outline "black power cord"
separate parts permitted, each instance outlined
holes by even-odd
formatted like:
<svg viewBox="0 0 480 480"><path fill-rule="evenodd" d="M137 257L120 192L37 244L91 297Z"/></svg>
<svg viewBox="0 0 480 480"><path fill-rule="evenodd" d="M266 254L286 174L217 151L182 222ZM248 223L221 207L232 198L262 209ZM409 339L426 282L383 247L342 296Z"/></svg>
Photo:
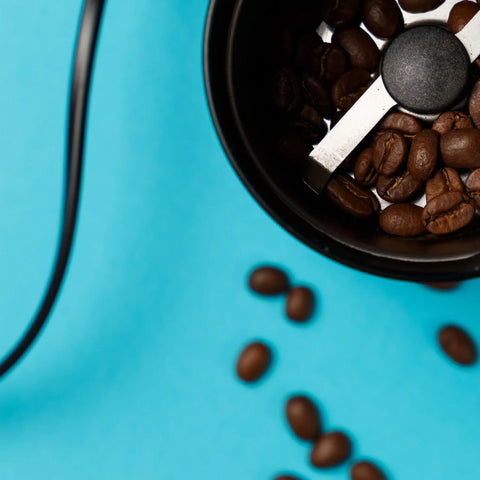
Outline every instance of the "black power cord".
<svg viewBox="0 0 480 480"><path fill-rule="evenodd" d="M0 363L0 377L4 375L22 358L39 334L46 321L58 295L69 259L77 217L83 158L85 134L85 127L93 62L96 48L98 32L103 11L105 0L85 0L80 26L77 39L70 94L70 102L66 177L63 210L63 217L57 254L52 273L44 296L35 316L30 325L16 344Z"/></svg>

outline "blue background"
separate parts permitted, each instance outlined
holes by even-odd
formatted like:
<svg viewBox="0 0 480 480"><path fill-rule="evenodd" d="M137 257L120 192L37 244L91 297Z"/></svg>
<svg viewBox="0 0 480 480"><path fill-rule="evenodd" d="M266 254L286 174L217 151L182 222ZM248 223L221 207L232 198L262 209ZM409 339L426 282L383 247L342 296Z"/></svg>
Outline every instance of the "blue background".
<svg viewBox="0 0 480 480"><path fill-rule="evenodd" d="M207 0L109 0L102 30L92 93L81 212L73 256L63 290L47 329L28 357L0 385L0 477L4 479L269 479L281 471L296 472L306 478L345 479L347 466L325 473L312 471L307 464L308 446L291 437L282 415L284 401L292 392L307 392L319 402L325 429L342 428L355 439L354 458L376 458L396 480L479 480L480 366L462 370L441 355L434 340L438 327L447 322L460 322L480 341L478 314L478 280L464 283L455 292L437 292L418 285L377 278L343 267L313 252L286 233L258 207L233 173L217 140L204 97L201 67L201 42ZM63 177L68 84L73 46L81 7L81 0L2 1L0 7L0 253L0 346L4 352L25 327L37 306L55 253ZM312 285L319 299L314 321L301 328L284 320L282 299L262 300L250 294L244 285L251 266L266 261L286 267L295 283ZM269 375L253 388L240 384L232 374L236 355L243 345L258 337L274 346L275 361Z"/></svg>

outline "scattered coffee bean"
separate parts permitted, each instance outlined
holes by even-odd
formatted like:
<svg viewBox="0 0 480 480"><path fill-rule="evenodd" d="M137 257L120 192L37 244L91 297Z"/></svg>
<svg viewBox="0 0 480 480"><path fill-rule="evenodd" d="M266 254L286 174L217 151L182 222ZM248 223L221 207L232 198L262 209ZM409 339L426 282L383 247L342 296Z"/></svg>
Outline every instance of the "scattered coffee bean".
<svg viewBox="0 0 480 480"><path fill-rule="evenodd" d="M363 462L358 462L353 465L350 470L350 476L351 480L387 480L383 474L376 466L371 463L366 461L361 461Z"/></svg>
<svg viewBox="0 0 480 480"><path fill-rule="evenodd" d="M355 69L342 74L335 82L332 87L332 99L335 105L341 110L348 110L355 103L371 84L371 78L369 72L363 69Z"/></svg>
<svg viewBox="0 0 480 480"><path fill-rule="evenodd" d="M398 112L394 112L389 114L382 120L378 126L379 131L393 130L401 133L405 135L415 135L422 131L422 124L417 118L405 113Z"/></svg>
<svg viewBox="0 0 480 480"><path fill-rule="evenodd" d="M376 170L385 175L393 175L400 169L406 158L408 150L408 146L404 137L399 133L392 131L385 131L385 132L377 136L374 141L373 150L373 163Z"/></svg>
<svg viewBox="0 0 480 480"><path fill-rule="evenodd" d="M352 447L349 438L344 434L340 432L331 432L320 437L315 443L311 451L310 458L312 465L318 468L328 468L336 466L342 463L348 459L351 453Z"/></svg>
<svg viewBox="0 0 480 480"><path fill-rule="evenodd" d="M467 0L458 3L454 5L450 12L447 24L447 29L453 33L457 33L464 28L464 27L473 17L480 9L480 7L477 3Z"/></svg>
<svg viewBox="0 0 480 480"><path fill-rule="evenodd" d="M449 192L438 196L429 201L424 208L423 215L423 220L426 227L429 232L437 234L447 234L458 230L464 227L470 223L474 217L475 209L472 202L467 195L460 192Z"/></svg>
<svg viewBox="0 0 480 480"><path fill-rule="evenodd" d="M312 106L325 118L331 118L335 112L335 108L331 99L329 90L318 80L310 75L306 74L302 77L301 86L304 99L307 104Z"/></svg>
<svg viewBox="0 0 480 480"><path fill-rule="evenodd" d="M443 0L399 0L400 6L406 11L413 13L422 13L436 9L440 5L445 1Z"/></svg>
<svg viewBox="0 0 480 480"><path fill-rule="evenodd" d="M346 71L348 62L346 53L338 46L333 45L329 43L326 43L313 49L309 59L307 67L308 71L321 80L330 83L334 82L340 75Z"/></svg>
<svg viewBox="0 0 480 480"><path fill-rule="evenodd" d="M350 65L354 68L358 68L371 71L376 69L378 65L380 57L380 52L377 46L369 34L359 27L351 27L335 30L332 40L333 43L339 45L347 54L350 61Z"/></svg>
<svg viewBox="0 0 480 480"><path fill-rule="evenodd" d="M438 334L438 341L443 351L455 362L462 365L470 365L476 362L477 355L476 346L468 334L462 328L452 325L441 328Z"/></svg>
<svg viewBox="0 0 480 480"><path fill-rule="evenodd" d="M272 89L273 97L273 102L276 107L281 110L288 113L297 110L301 104L301 97L300 86L296 75L293 69L289 67L283 67L276 72L273 78L273 85Z"/></svg>
<svg viewBox="0 0 480 480"><path fill-rule="evenodd" d="M338 175L329 182L326 189L328 198L337 205L340 209L353 216L359 218L366 218L370 217L378 212L380 207L377 197L367 188L360 185L347 175Z"/></svg>
<svg viewBox="0 0 480 480"><path fill-rule="evenodd" d="M450 111L442 114L435 120L433 124L432 129L442 135L454 129L472 128L473 126L472 122L469 116L463 112L455 111Z"/></svg>
<svg viewBox="0 0 480 480"><path fill-rule="evenodd" d="M257 341L246 346L239 356L237 361L236 370L238 377L245 382L253 382L259 379L266 371L270 365L271 357L270 349L263 343Z"/></svg>
<svg viewBox="0 0 480 480"><path fill-rule="evenodd" d="M310 399L304 396L296 396L290 398L287 402L285 408L285 414L289 425L295 435L303 440L315 440L320 434L320 425L318 412L316 407Z"/></svg>
<svg viewBox="0 0 480 480"><path fill-rule="evenodd" d="M437 162L439 136L437 132L433 130L424 130L417 134L413 139L409 154L407 167L413 178L424 181L431 177Z"/></svg>
<svg viewBox="0 0 480 480"><path fill-rule="evenodd" d="M456 288L461 284L458 282L436 282L432 283L424 283L424 285L432 289L443 291L445 291L452 290Z"/></svg>
<svg viewBox="0 0 480 480"><path fill-rule="evenodd" d="M447 192L451 192L455 191L460 192L464 192L462 181L457 171L448 167L440 170L430 179L426 182L426 198L427 202L440 195Z"/></svg>
<svg viewBox="0 0 480 480"><path fill-rule="evenodd" d="M328 129L328 128L323 118L316 109L308 105L304 105L301 111L293 119L288 122L288 126L292 132L298 132L312 144L318 143L325 135Z"/></svg>
<svg viewBox="0 0 480 480"><path fill-rule="evenodd" d="M480 167L480 130L473 128L465 128L467 129L453 130L448 132L440 137L440 148L443 161L446 166L457 168L476 168Z"/></svg>
<svg viewBox="0 0 480 480"><path fill-rule="evenodd" d="M423 209L419 206L407 203L402 204L389 205L380 215L379 220L380 227L387 233L398 236L411 236L420 235L427 232L423 223Z"/></svg>
<svg viewBox="0 0 480 480"><path fill-rule="evenodd" d="M298 40L296 47L294 58L294 63L296 67L300 67L302 68L306 66L310 57L311 53L313 49L323 44L321 37L314 31L310 31L303 34Z"/></svg>
<svg viewBox="0 0 480 480"><path fill-rule="evenodd" d="M334 28L342 27L351 24L354 20L359 10L360 0L324 0L322 3L322 14L323 18L327 24Z"/></svg>
<svg viewBox="0 0 480 480"><path fill-rule="evenodd" d="M380 175L377 181L377 192L380 197L385 200L392 203L400 203L408 201L416 197L420 192L424 184L423 182L414 178L407 169L403 173L392 176Z"/></svg>
<svg viewBox="0 0 480 480"><path fill-rule="evenodd" d="M250 274L248 282L250 289L256 293L263 295L276 295L284 293L288 290L288 279L285 273L281 270L277 268L269 266L263 266L256 269Z"/></svg>
<svg viewBox="0 0 480 480"><path fill-rule="evenodd" d="M404 21L402 13L395 0L366 0L362 3L361 16L362 20L370 32L374 35L380 38L387 39L391 38L402 31L404 27Z"/></svg>
<svg viewBox="0 0 480 480"><path fill-rule="evenodd" d="M286 314L289 319L298 322L302 322L307 320L311 317L314 305L314 296L311 290L305 287L293 287L288 293L286 301Z"/></svg>
<svg viewBox="0 0 480 480"><path fill-rule="evenodd" d="M474 124L478 128L480 128L480 81L478 79L473 88L469 98L469 102L468 106L470 115Z"/></svg>
<svg viewBox="0 0 480 480"><path fill-rule="evenodd" d="M312 143L299 133L289 132L279 137L277 148L279 156L283 159L299 168L306 166L309 155L313 149Z"/></svg>
<svg viewBox="0 0 480 480"><path fill-rule="evenodd" d="M361 185L366 186L374 186L378 178L378 173L373 166L373 148L369 147L361 152L357 159L355 163L354 170L354 177Z"/></svg>
<svg viewBox="0 0 480 480"><path fill-rule="evenodd" d="M466 180L465 184L465 188L468 195L475 203L477 207L480 207L480 169L476 169L470 173Z"/></svg>

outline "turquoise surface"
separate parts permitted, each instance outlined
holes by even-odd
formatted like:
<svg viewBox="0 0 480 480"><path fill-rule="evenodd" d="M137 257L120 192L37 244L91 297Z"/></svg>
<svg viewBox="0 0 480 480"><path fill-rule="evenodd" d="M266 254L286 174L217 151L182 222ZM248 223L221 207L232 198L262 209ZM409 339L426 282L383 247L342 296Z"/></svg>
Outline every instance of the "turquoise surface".
<svg viewBox="0 0 480 480"><path fill-rule="evenodd" d="M479 480L480 366L464 369L454 366L440 353L434 341L437 329L446 322L459 322L480 341L478 298L480 280L469 281L453 292L436 292L417 285L377 278L343 267L313 252L286 233L260 209L233 173L217 140L204 97L201 66L202 32L207 0L109 0L102 29L92 93L80 218L73 256L63 290L49 324L29 356L0 385L0 479L182 479L262 480L282 471L296 472L306 479L347 479L347 466L320 474L307 466L308 446L291 437L282 415L284 400L293 392L307 392L319 402L325 429L342 428L355 439L354 458L375 458L385 467L393 480ZM54 254L58 228L63 177L68 84L73 45L81 7L81 0L3 1L0 6L1 86L0 141L0 346L4 352L28 323L43 291ZM313 322L301 328L284 320L282 299L263 300L250 294L244 285L251 266L266 261L287 267L293 282L311 285L318 296L318 307ZM252 338L264 339L274 346L275 362L268 377L250 388L237 382L232 371L238 350Z"/></svg>

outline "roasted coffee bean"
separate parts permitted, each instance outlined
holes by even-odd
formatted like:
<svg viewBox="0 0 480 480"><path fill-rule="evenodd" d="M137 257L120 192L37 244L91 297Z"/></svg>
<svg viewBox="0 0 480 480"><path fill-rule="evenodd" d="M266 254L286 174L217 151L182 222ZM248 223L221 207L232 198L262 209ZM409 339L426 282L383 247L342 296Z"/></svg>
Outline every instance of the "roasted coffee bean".
<svg viewBox="0 0 480 480"><path fill-rule="evenodd" d="M347 460L350 456L352 448L349 438L344 434L340 432L331 432L320 437L315 443L311 451L310 458L312 465L318 468L327 468L336 466Z"/></svg>
<svg viewBox="0 0 480 480"><path fill-rule="evenodd" d="M455 130L448 132L440 137L440 149L443 161L446 166L457 168L476 168L480 167L480 130L473 128L465 128L467 129Z"/></svg>
<svg viewBox="0 0 480 480"><path fill-rule="evenodd" d="M322 81L329 83L334 82L346 70L348 62L347 56L341 47L333 45L329 43L326 43L313 49L310 55L307 67L308 71Z"/></svg>
<svg viewBox="0 0 480 480"><path fill-rule="evenodd" d="M477 356L477 351L476 346L471 338L464 330L457 326L450 325L441 329L438 333L438 341L442 349L452 360L461 365L470 365L476 362Z"/></svg>
<svg viewBox="0 0 480 480"><path fill-rule="evenodd" d="M404 203L400 204L391 205L381 212L379 219L379 224L383 231L390 234L400 236L413 236L427 233L424 225L422 216L423 210L421 207L408 203Z"/></svg>
<svg viewBox="0 0 480 480"><path fill-rule="evenodd" d="M437 162L439 137L438 133L433 130L423 130L413 138L408 159L407 167L413 178L424 181L428 179L432 174L435 168Z"/></svg>
<svg viewBox="0 0 480 480"><path fill-rule="evenodd" d="M360 185L353 179L347 175L339 175L328 182L326 190L328 198L342 210L349 214L358 218L366 218L370 217L378 212L380 207L377 197L367 188Z"/></svg>
<svg viewBox="0 0 480 480"><path fill-rule="evenodd" d="M472 202L467 195L460 192L449 192L438 196L429 201L424 208L423 215L424 224L429 232L436 234L447 234L458 230L469 224L473 218L475 213L475 209Z"/></svg>
<svg viewBox="0 0 480 480"><path fill-rule="evenodd" d="M361 461L363 462L358 462L353 465L350 470L350 476L351 480L387 480L383 474L376 466L371 463L366 461Z"/></svg>
<svg viewBox="0 0 480 480"><path fill-rule="evenodd" d="M359 10L360 2L359 0L324 0L322 3L322 14L323 18L327 24L334 28L342 27L351 24L355 19Z"/></svg>
<svg viewBox="0 0 480 480"><path fill-rule="evenodd" d="M346 111L337 111L332 117L330 125L331 130L339 121L345 115Z"/></svg>
<svg viewBox="0 0 480 480"><path fill-rule="evenodd" d="M335 105L341 110L348 110L360 97L364 93L371 83L370 73L366 70L360 69L355 69L341 75L335 82L332 87L332 99Z"/></svg>
<svg viewBox="0 0 480 480"><path fill-rule="evenodd" d="M455 129L472 128L473 124L469 116L463 112L455 111L450 111L442 114L435 120L433 124L432 129L442 135L450 131Z"/></svg>
<svg viewBox="0 0 480 480"><path fill-rule="evenodd" d="M311 142L300 134L298 133L289 132L281 136L278 141L278 152L280 157L299 168L307 165L309 155L313 149Z"/></svg>
<svg viewBox="0 0 480 480"><path fill-rule="evenodd" d="M445 291L452 290L458 287L461 284L458 282L434 282L432 283L424 283L423 285L435 290Z"/></svg>
<svg viewBox="0 0 480 480"><path fill-rule="evenodd" d="M289 425L295 435L301 439L306 440L315 440L320 434L320 425L318 412L316 407L310 399L304 396L296 396L290 398L287 402L285 408L285 414Z"/></svg>
<svg viewBox="0 0 480 480"><path fill-rule="evenodd" d="M392 203L399 203L409 201L419 194L424 184L423 182L414 178L408 170L406 170L398 175L391 176L379 175L377 182L377 192L380 197L385 200Z"/></svg>
<svg viewBox="0 0 480 480"><path fill-rule="evenodd" d="M469 113L475 126L480 129L480 80L477 80L470 94L468 107L469 109Z"/></svg>
<svg viewBox="0 0 480 480"><path fill-rule="evenodd" d="M306 32L298 39L295 51L294 60L295 66L300 67L305 67L314 48L321 46L323 42L320 36L314 31L310 32Z"/></svg>
<svg viewBox="0 0 480 480"><path fill-rule="evenodd" d="M468 195L475 202L476 206L480 208L480 168L471 172L467 178L465 184L465 188Z"/></svg>
<svg viewBox="0 0 480 480"><path fill-rule="evenodd" d="M422 13L436 9L438 6L444 2L444 0L399 0L400 6L406 11L413 13Z"/></svg>
<svg viewBox="0 0 480 480"><path fill-rule="evenodd" d="M328 128L322 116L312 107L305 104L301 111L293 119L288 122L288 127L302 135L312 143L315 144L319 142L325 135L328 129Z"/></svg>
<svg viewBox="0 0 480 480"><path fill-rule="evenodd" d="M289 284L287 276L283 271L275 267L269 266L262 266L255 269L249 276L248 283L250 289L256 293L263 295L276 295L284 293L288 290Z"/></svg>
<svg viewBox="0 0 480 480"><path fill-rule="evenodd" d="M408 145L403 135L393 131L385 131L385 132L377 136L374 141L373 150L373 163L376 170L385 175L390 176L394 174L400 169L406 158L408 151Z"/></svg>
<svg viewBox="0 0 480 480"><path fill-rule="evenodd" d="M464 191L462 181L457 171L448 167L440 170L430 179L426 182L426 198L427 202L444 193L453 191L462 192Z"/></svg>
<svg viewBox="0 0 480 480"><path fill-rule="evenodd" d="M401 133L405 135L415 135L422 130L422 125L420 121L415 117L411 115L404 113L398 112L394 112L387 115L378 126L379 131L393 130Z"/></svg>
<svg viewBox="0 0 480 480"><path fill-rule="evenodd" d="M283 67L274 74L272 90L273 96L273 102L276 107L281 110L288 113L292 112L300 108L301 104L301 94L300 85L296 75L293 69L289 67Z"/></svg>
<svg viewBox="0 0 480 480"><path fill-rule="evenodd" d="M387 39L391 38L402 31L404 27L404 21L402 13L395 0L366 0L362 3L361 16L362 20L370 32L377 37Z"/></svg>
<svg viewBox="0 0 480 480"><path fill-rule="evenodd" d="M336 110L331 99L329 90L318 80L310 75L306 74L302 77L301 84L304 99L307 104L312 106L325 118L331 118L334 114Z"/></svg>
<svg viewBox="0 0 480 480"><path fill-rule="evenodd" d="M378 178L378 173L373 166L373 148L370 147L362 151L358 157L354 167L354 176L357 181L362 185L367 186L374 186Z"/></svg>
<svg viewBox="0 0 480 480"><path fill-rule="evenodd" d="M480 9L480 6L476 3L468 0L464 0L454 5L450 12L448 19L447 26L448 30L453 33L457 33L464 28L464 27L473 17Z"/></svg>
<svg viewBox="0 0 480 480"><path fill-rule="evenodd" d="M297 322L302 322L308 320L312 315L314 304L314 297L313 293L309 288L303 287L293 287L288 293L286 301L285 311L288 318Z"/></svg>
<svg viewBox="0 0 480 480"><path fill-rule="evenodd" d="M264 343L258 342L253 342L246 346L240 354L237 361L236 370L238 377L245 382L253 382L259 379L266 371L270 365L271 357L270 349Z"/></svg>
<svg viewBox="0 0 480 480"><path fill-rule="evenodd" d="M349 58L350 64L353 68L359 68L371 71L377 68L380 57L380 52L377 46L369 34L359 27L350 27L346 28L335 30L332 40L333 43L339 45L347 54Z"/></svg>

